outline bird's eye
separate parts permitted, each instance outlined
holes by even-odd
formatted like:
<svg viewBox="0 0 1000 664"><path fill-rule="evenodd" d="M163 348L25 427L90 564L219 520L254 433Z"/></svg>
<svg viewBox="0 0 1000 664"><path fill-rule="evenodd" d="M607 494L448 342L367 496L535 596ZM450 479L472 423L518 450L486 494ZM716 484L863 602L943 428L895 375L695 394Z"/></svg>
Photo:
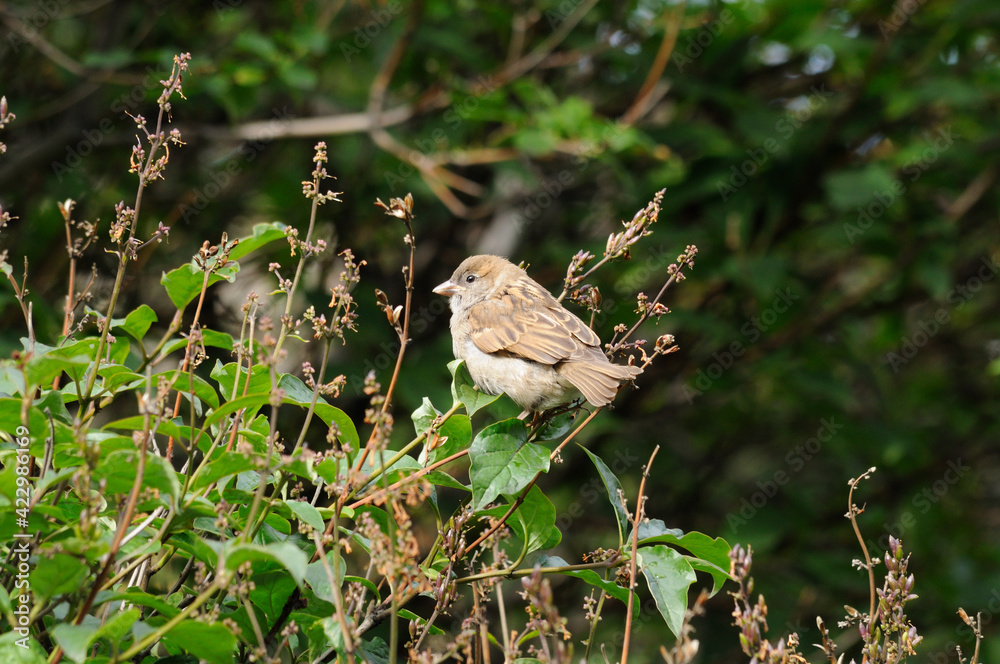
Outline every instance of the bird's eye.
<svg viewBox="0 0 1000 664"><path fill-rule="evenodd" d="M477 277L473 274L471 274L466 277L466 282L470 284L476 281Z"/></svg>

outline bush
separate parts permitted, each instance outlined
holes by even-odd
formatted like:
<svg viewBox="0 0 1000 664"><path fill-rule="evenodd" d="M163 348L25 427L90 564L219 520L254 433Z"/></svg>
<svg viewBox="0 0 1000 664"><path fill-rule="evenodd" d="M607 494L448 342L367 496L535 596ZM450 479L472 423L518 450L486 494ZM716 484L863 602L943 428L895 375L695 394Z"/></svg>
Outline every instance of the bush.
<svg viewBox="0 0 1000 664"><path fill-rule="evenodd" d="M97 224L74 219L71 199L61 204L71 258L63 333L49 345L35 336L27 266L20 282L5 259L1 266L22 308L27 331L23 349L1 364L0 428L14 434L4 448L3 494L15 508L2 516L7 562L3 574L14 592L0 595L5 617L14 631L0 647L14 661L89 661L239 661L392 660L404 648L414 660L466 659L494 645L510 660L526 653L549 662L573 658L568 621L552 590L550 575L568 575L592 590L586 602L586 657L600 641L597 624L610 602L622 602L626 610L623 660L627 653L639 569L669 630L685 635L688 591L699 571L707 573L715 593L728 577L728 543L696 532L683 533L643 514L643 482L631 513L619 479L598 456L583 448L601 478L617 528L617 547L586 552L577 564L541 554L561 541L554 508L538 481L601 409L586 413L578 403L527 419L473 422L472 416L497 399L476 390L461 361L450 363L453 403L441 408L427 399L411 416L415 437L398 451L388 448L395 421L392 398L409 340L414 247L412 196L377 203L404 231L411 262L405 267L406 301L395 306L378 290L375 296L400 341L395 369L384 391L373 371L364 381L369 406L360 423L333 404L347 381L330 362L332 348L349 341L358 317L354 295L364 264L347 248L337 254L342 271L326 310L295 308L306 264L329 260L327 243L313 238L318 206L339 200L326 186L326 145L316 145L312 175L302 186L312 210L304 232L278 222L257 225L248 237L205 242L192 260L164 274L161 283L177 311L165 327L147 303L119 312L129 269L170 234L162 222L147 239L136 236L143 192L166 173L171 147L182 147L181 133L167 127L190 60L178 55L161 94L155 128L139 115L134 122L145 141L132 148L129 170L139 178L134 205L118 204L107 249L118 261L109 302L100 312L92 307L91 282L78 291L75 262L86 248L103 243ZM242 266L269 244L287 241L290 262L269 264L278 286L267 296L247 293L238 330L211 329L202 323L205 292L221 281L235 283ZM584 280L609 261L625 257L656 221L662 192L610 239L602 259L582 251L571 259L562 294L598 313L601 293ZM651 344L632 338L642 322L668 312L660 302L669 286L683 279L698 250L688 246L668 271L669 277L655 299L639 294L634 326L618 325L608 353L631 352L643 367L678 348L668 334ZM526 614L519 620L504 605L509 586L517 587ZM304 360L290 373L290 343ZM448 636L437 624L446 614L454 630Z"/></svg>

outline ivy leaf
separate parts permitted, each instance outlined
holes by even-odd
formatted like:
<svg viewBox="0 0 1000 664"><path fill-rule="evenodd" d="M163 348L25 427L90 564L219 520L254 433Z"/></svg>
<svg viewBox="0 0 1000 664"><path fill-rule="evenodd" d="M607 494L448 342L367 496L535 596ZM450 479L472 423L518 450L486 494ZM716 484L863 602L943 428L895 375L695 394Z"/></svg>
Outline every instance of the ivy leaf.
<svg viewBox="0 0 1000 664"><path fill-rule="evenodd" d="M46 653L38 642L33 637L23 637L13 631L9 631L0 636L0 660L6 664L46 664Z"/></svg>
<svg viewBox="0 0 1000 664"><path fill-rule="evenodd" d="M683 618L687 609L687 597L688 589L696 580L695 572L685 557L675 550L666 546L657 545L640 549L637 553L637 562L642 567L642 571L658 609L672 633L676 636L680 634Z"/></svg>
<svg viewBox="0 0 1000 664"><path fill-rule="evenodd" d="M111 452L94 472L94 481L106 480L105 493L109 495L130 493L135 480L139 453L133 449L122 449ZM143 476L143 487L157 489L173 498L175 505L182 489L176 472L166 459L150 453L146 455L145 470Z"/></svg>
<svg viewBox="0 0 1000 664"><path fill-rule="evenodd" d="M124 320L119 323L117 320L113 320L113 325L121 327L124 331L138 341L141 341L152 324L158 320L156 315L152 308L145 304L142 304L127 315Z"/></svg>
<svg viewBox="0 0 1000 664"><path fill-rule="evenodd" d="M547 472L549 468L549 451L542 446L527 442L527 431L522 420L511 418L489 426L481 431L471 445L469 454L471 462L470 476L474 498L473 502L474 510L480 510L501 494L517 494L540 472Z"/></svg>
<svg viewBox="0 0 1000 664"><path fill-rule="evenodd" d="M468 446L472 438L472 429L470 416L460 414L453 414L449 419L438 427L435 433L435 449L425 450L420 460L429 463L434 463L450 456L460 450ZM428 398L424 397L422 405L411 414L415 430L418 435L428 430L433 422L441 413L433 405Z"/></svg>
<svg viewBox="0 0 1000 664"><path fill-rule="evenodd" d="M277 542L266 545L250 544L240 544L223 549L225 568L234 571L243 563L249 561L253 562L262 561L275 562L287 569L297 584L301 586L306 570L308 559L306 553L291 542Z"/></svg>
<svg viewBox="0 0 1000 664"><path fill-rule="evenodd" d="M297 500L286 500L285 503L296 517L300 521L321 532L325 530L326 525L318 509L308 502Z"/></svg>
<svg viewBox="0 0 1000 664"><path fill-rule="evenodd" d="M178 310L183 310L194 298L200 294L205 279L204 272L192 262L190 262L166 273L161 278L161 282L172 302ZM208 287L224 279L232 283L239 269L239 263L231 261L208 277Z"/></svg>
<svg viewBox="0 0 1000 664"><path fill-rule="evenodd" d="M319 598L335 605L335 592L330 580L330 576L325 569L329 566L336 582L342 585L345 583L346 562L341 558L340 567L338 571L334 566L332 553L327 553L327 564L320 560L310 563L307 567L305 578L307 584Z"/></svg>
<svg viewBox="0 0 1000 664"><path fill-rule="evenodd" d="M239 243L230 251L230 260L238 260L257 250L268 243L279 240L284 239L287 226L283 223L277 221L268 223L259 223L254 225L251 236L240 238Z"/></svg>
<svg viewBox="0 0 1000 664"><path fill-rule="evenodd" d="M561 540L561 534L556 525L556 510L554 505L537 486L533 486L526 495L523 502L514 513L511 525L526 544L527 548L526 554L542 549L550 549L558 544ZM514 496L508 498L513 502Z"/></svg>
<svg viewBox="0 0 1000 664"><path fill-rule="evenodd" d="M190 620L179 623L163 636L162 641L167 647L173 646L182 651L193 655L212 664L232 664L237 643L235 636L220 622L211 624Z"/></svg>
<svg viewBox="0 0 1000 664"><path fill-rule="evenodd" d="M628 528L629 520L628 513L622 500L621 485L618 479L602 459L583 446L580 446L589 457L597 469L607 493L609 501L614 509L619 535L619 548L626 542L625 535Z"/></svg>
<svg viewBox="0 0 1000 664"><path fill-rule="evenodd" d="M63 651L68 659L79 664L82 664L87 661L88 649L96 633L98 625L89 623L77 625L64 622L53 627L51 631L52 637L55 642Z"/></svg>
<svg viewBox="0 0 1000 664"><path fill-rule="evenodd" d="M603 590L606 594L624 603L628 601L628 589L619 585L612 580L605 579L596 571L591 569L581 570L570 570L556 569L557 573L581 579L588 584ZM543 555L537 559L536 564L543 568L561 568L568 567L569 563L560 557ZM633 601L638 605L639 598L636 594Z"/></svg>
<svg viewBox="0 0 1000 664"><path fill-rule="evenodd" d="M52 556L40 556L35 568L31 573L30 579L31 583L30 587L38 602L43 602L47 599L78 590L81 584L89 575L89 571L86 565L78 558L65 554L60 553Z"/></svg>
<svg viewBox="0 0 1000 664"><path fill-rule="evenodd" d="M455 403L462 403L470 416L482 408L495 401L499 397L488 395L476 388L463 360L454 360L447 365L453 377L452 388L452 395Z"/></svg>
<svg viewBox="0 0 1000 664"><path fill-rule="evenodd" d="M721 537L713 538L697 531L685 533L677 529L667 528L662 520L652 519L640 524L638 533L640 546L653 543L664 543L679 546L694 554L694 557L687 557L688 561L695 570L707 572L713 577L713 586L712 595L716 594L727 580L731 579L728 569L730 564L729 553L731 546Z"/></svg>

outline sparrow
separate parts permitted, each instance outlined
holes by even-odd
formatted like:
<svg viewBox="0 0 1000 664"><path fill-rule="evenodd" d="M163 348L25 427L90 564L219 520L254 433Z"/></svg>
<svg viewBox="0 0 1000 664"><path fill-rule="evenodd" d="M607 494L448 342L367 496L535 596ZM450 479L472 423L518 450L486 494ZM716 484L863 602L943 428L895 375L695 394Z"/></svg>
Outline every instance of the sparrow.
<svg viewBox="0 0 1000 664"><path fill-rule="evenodd" d="M612 364L601 350L601 342L597 334L519 267L500 256L478 255L463 260L449 280L434 288L433 292L450 298L450 327L455 358L464 360L477 389L491 395L505 393L525 411L542 411L570 402L581 395L595 407L606 406L612 401L622 380L633 379L642 371L641 367Z"/></svg>

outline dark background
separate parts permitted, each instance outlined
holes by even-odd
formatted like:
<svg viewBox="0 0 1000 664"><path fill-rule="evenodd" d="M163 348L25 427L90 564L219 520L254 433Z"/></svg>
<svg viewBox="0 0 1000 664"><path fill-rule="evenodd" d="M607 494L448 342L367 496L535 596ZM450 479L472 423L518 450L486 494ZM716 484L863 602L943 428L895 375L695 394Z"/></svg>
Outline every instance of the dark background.
<svg viewBox="0 0 1000 664"><path fill-rule="evenodd" d="M768 597L772 638L795 628L805 644L816 643L815 615L834 627L846 604L867 609L867 580L850 562L861 554L847 519L847 481L873 465L879 469L856 496L867 508L859 523L875 554L885 548L888 534L903 538L920 598L910 605L929 662L955 661L954 643L971 653L972 641L955 610L980 611L994 637L1000 624L1000 337L998 147L1000 143L1000 7L993 0L869 2L539 2L214 2L13 2L0 5L0 90L18 119L1 133L0 204L18 217L0 237L18 276L26 255L39 341L57 340L68 265L57 201L76 199L78 218L101 222L103 244L116 202L134 199L135 177L126 172L135 130L126 112L155 117L155 99L175 53L191 51L192 68L172 115L187 144L172 149L166 178L145 192L139 236L148 236L160 221L172 227L169 244L141 254L118 315L146 301L166 322L172 313L158 276L188 259L203 241L244 234L257 222L278 220L304 229L309 213L299 184L308 177L314 143L326 140L342 201L321 209L320 235L367 261L359 291L360 329L336 361L350 383L341 405L361 414L360 380L371 367L387 382L395 354L392 332L374 306L373 287L402 303L403 227L371 205L376 198L415 194L418 251L412 341L397 397L398 435L408 439L407 416L425 395L446 405L450 343L442 300L429 292L467 255L493 251L530 264L531 276L557 292L571 255L583 248L600 255L608 236L661 189L667 189L655 233L595 278L610 314L600 334L631 317L635 293L658 291L668 266L688 243L700 247L696 268L666 297L672 313L644 335L675 334L682 351L663 359L587 431L586 440L618 473L632 498L652 446L660 444L647 513L671 525L754 546L756 589ZM591 490L595 471L578 449L544 479L543 488L560 509L564 540L555 553L573 561L590 548L616 545L610 507ZM264 256L210 294L207 326L234 327L247 290L271 290ZM697 625L704 661L734 661L739 647L726 595L718 596ZM25 330L10 287L0 290L0 351L9 356ZM112 257L94 246L80 264L84 277L98 264L97 308L109 292ZM310 271L305 299L324 307L339 266ZM658 618L642 622L638 636L648 657L669 637ZM561 582L565 612L578 621L575 584ZM379 95L391 126L369 133ZM1000 658L1000 644L987 638L983 661ZM607 640L622 622L609 615L601 627ZM857 638L851 629L839 638L846 648Z"/></svg>

